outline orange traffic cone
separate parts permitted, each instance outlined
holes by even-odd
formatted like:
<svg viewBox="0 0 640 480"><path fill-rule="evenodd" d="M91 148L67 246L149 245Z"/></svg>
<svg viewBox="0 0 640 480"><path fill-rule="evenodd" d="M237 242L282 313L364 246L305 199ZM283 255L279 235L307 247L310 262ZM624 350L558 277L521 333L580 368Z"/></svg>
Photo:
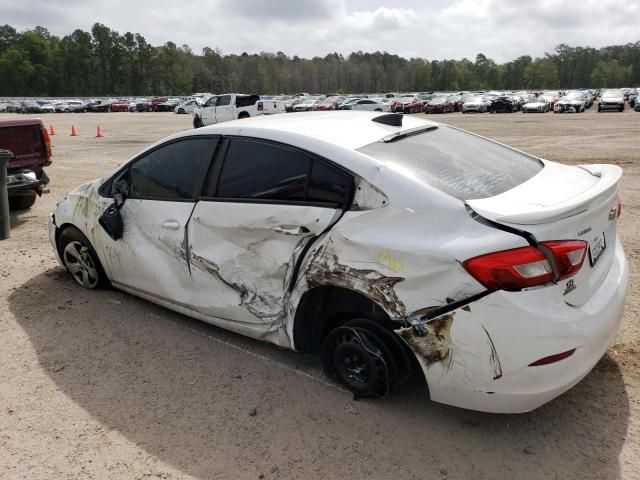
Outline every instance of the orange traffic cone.
<svg viewBox="0 0 640 480"><path fill-rule="evenodd" d="M101 132L100 126L97 126L96 134L96 138L104 137L103 136Z"/></svg>
<svg viewBox="0 0 640 480"><path fill-rule="evenodd" d="M50 127L49 135L52 136L56 135L54 127L51 124Z"/></svg>
<svg viewBox="0 0 640 480"><path fill-rule="evenodd" d="M69 136L77 136L76 131L74 126L72 124L71 135Z"/></svg>

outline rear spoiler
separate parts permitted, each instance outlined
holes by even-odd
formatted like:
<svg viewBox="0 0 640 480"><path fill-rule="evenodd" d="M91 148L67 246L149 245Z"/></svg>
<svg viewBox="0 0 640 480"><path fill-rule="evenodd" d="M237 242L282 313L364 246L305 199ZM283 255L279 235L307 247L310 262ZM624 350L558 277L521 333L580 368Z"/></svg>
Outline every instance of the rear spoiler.
<svg viewBox="0 0 640 480"><path fill-rule="evenodd" d="M466 201L467 205L482 216L496 222L525 225L532 225L552 222L581 213L589 209L591 205L611 196L618 191L620 179L623 173L621 168L615 165L602 164L600 165L578 166L599 179L590 187L578 194L563 201L550 205L538 205L534 203L518 204L516 198L520 195L514 194L514 190L526 190L526 183L514 189L494 197ZM528 192L528 197L533 198L532 192ZM544 168L539 174L544 174Z"/></svg>

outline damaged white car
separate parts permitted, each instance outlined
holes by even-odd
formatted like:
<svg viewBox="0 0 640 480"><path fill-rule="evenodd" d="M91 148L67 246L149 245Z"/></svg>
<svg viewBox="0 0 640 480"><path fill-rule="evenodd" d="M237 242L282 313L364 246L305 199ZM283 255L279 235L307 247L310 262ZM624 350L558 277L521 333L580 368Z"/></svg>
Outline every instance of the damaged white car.
<svg viewBox="0 0 640 480"><path fill-rule="evenodd" d="M613 165L567 166L543 160L453 127L395 114L338 111L246 119L179 133L149 147L108 177L78 187L59 203L50 221L50 237L57 256L80 286L91 288L110 285L179 312L246 335L302 352L319 352L325 372L359 396L384 396L404 381L414 366L423 370L431 400L488 412L521 412L534 409L571 388L594 367L616 336L626 295L628 268L616 230L622 169Z"/></svg>

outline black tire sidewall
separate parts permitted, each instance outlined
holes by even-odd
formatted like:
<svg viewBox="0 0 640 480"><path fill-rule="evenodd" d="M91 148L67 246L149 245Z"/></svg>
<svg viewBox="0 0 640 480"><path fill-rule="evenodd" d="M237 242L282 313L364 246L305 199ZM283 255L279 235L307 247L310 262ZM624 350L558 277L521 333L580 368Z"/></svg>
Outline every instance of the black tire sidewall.
<svg viewBox="0 0 640 480"><path fill-rule="evenodd" d="M90 289L106 288L110 286L110 283L97 254L87 237L79 230L76 227L70 226L64 229L59 235L57 242L58 253L64 264L64 250L68 243L73 241L77 241L88 248L91 258L98 273L98 282L96 286Z"/></svg>

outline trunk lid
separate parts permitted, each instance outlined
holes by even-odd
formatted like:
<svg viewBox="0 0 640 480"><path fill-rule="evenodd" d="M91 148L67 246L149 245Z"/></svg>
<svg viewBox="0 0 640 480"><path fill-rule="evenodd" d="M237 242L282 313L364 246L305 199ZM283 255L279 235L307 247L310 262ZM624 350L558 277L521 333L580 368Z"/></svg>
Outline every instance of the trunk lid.
<svg viewBox="0 0 640 480"><path fill-rule="evenodd" d="M14 155L9 161L8 166L8 170L13 170L21 168L33 169L38 167L45 166L48 162L48 156L44 140L42 136L41 128L43 128L42 122L38 119L23 119L19 120L9 120L0 122L0 148L10 150Z"/></svg>
<svg viewBox="0 0 640 480"><path fill-rule="evenodd" d="M538 241L567 240L582 240L588 242L589 246L583 266L577 274L559 282L565 300L569 305L579 306L586 302L597 289L612 265L617 234L617 200L622 170L614 165L567 166L545 161L545 167L535 176L518 186L494 197L472 200L466 202L476 213L489 220L528 232Z"/></svg>

